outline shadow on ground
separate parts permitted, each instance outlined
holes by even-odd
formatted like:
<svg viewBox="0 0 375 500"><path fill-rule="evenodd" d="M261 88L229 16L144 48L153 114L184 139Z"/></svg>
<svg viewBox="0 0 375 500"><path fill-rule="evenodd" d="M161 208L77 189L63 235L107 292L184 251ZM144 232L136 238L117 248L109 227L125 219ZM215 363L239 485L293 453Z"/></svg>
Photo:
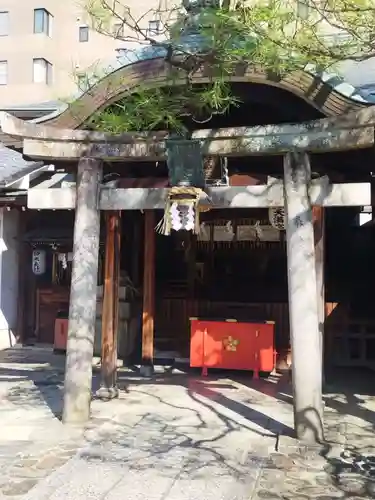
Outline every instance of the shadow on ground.
<svg viewBox="0 0 375 500"><path fill-rule="evenodd" d="M374 387L368 374L341 372L330 376L325 397L326 444L314 450L300 445L293 439L291 426L292 398L289 383L277 378L255 380L231 373L211 375L206 380L185 374L175 374L168 369L149 380L140 378L136 370L119 371L119 385L122 395L119 400L108 403L114 409L104 425L81 454L81 458L90 462L117 462L132 470L152 470L166 476L176 474L176 467L180 478L190 481L211 475L223 478L231 477L248 486L257 476L257 498L297 500L315 498L321 500L332 498L375 498L375 440L374 432L375 416ZM32 409L39 405L47 405L55 416L61 417L64 358L41 352L28 358L23 351L13 350L0 360L0 385L9 384L5 398L14 405ZM237 452L246 449L243 441L248 439L250 444L241 456ZM280 437L288 439L287 444L279 447ZM96 373L94 379L95 389L100 381Z"/></svg>

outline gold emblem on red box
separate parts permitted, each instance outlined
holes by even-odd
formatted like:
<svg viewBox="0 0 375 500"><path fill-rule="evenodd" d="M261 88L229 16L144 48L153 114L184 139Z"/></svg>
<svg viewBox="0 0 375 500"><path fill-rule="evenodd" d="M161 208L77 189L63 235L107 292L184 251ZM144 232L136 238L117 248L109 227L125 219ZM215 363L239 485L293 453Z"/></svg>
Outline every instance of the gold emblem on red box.
<svg viewBox="0 0 375 500"><path fill-rule="evenodd" d="M223 340L223 344L224 348L226 351L235 352L237 351L237 347L239 344L240 343L239 340L233 338L232 336L228 336L227 338Z"/></svg>

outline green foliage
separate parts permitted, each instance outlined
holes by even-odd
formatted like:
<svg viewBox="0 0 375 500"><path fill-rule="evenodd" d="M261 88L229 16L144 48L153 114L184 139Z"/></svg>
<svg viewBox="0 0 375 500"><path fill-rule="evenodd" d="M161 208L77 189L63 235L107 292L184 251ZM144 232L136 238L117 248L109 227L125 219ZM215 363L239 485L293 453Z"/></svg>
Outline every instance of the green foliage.
<svg viewBox="0 0 375 500"><path fill-rule="evenodd" d="M135 94L130 92L121 101L98 113L93 117L90 126L113 133L162 128L184 133L184 115L209 116L213 113L225 113L229 107L237 104L238 100L232 95L228 80L236 65L246 63L280 75L304 68L308 65L321 69L330 69L338 63L349 59L361 61L375 55L375 37L371 36L375 20L375 0L304 0L299 0L299 9L296 0L223 0L213 7L205 3L200 7L196 0L195 7L185 14L180 7L160 6L136 19L128 5L119 0L84 0L86 12L94 29L103 34L128 42L136 40L165 48L167 52L166 62L170 67L171 78L165 89L145 87L138 88ZM145 20L158 19L163 23L165 36L156 37L145 31ZM181 36L192 32L200 36L203 42L199 51L192 49L181 43ZM203 69L208 70L212 80L204 87L193 86L194 75ZM120 22L123 29L114 34L112 24ZM176 86L176 74L179 81Z"/></svg>
<svg viewBox="0 0 375 500"><path fill-rule="evenodd" d="M184 104L183 96L176 98L168 92L164 92L159 88L139 88L136 93L130 94L106 109L95 114L92 119L91 124L94 128L107 132L118 134L130 131L138 131L146 129L151 130L160 128L164 128L183 132L183 125L180 118L181 108Z"/></svg>
<svg viewBox="0 0 375 500"><path fill-rule="evenodd" d="M215 112L223 113L232 105L236 105L237 99L231 93L230 86L225 82L215 81L201 89L195 88L191 85L182 85L175 87L171 85L164 88L156 87L152 88L142 87L137 89L136 93L131 93L102 111L95 114L90 121L90 126L95 129L115 134L133 131L161 129L173 131L183 136L187 131L184 124L184 119L187 115L200 116L205 116Z"/></svg>

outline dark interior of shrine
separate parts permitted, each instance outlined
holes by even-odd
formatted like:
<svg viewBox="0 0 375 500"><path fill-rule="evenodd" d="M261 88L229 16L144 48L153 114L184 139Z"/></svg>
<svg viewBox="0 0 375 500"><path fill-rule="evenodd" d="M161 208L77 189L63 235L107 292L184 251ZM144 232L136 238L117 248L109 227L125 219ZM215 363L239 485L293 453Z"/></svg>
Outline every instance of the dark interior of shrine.
<svg viewBox="0 0 375 500"><path fill-rule="evenodd" d="M180 294L183 287L178 288L178 284L185 283L184 297L218 300L287 301L285 236L283 230L278 241L199 241L190 233L172 233L169 237L156 233L156 283L157 295L168 295L173 289ZM375 280L375 238L374 225L370 222L360 228L358 221L358 209L341 207L325 209L326 225L326 299L331 302L350 301L359 313L368 308L368 314L373 312L371 291ZM25 237L31 241L60 241L70 252L72 244L74 212L43 211L31 213ZM143 217L141 212L122 212L122 268L127 271L137 287L142 287L143 249ZM228 224L245 223L253 226L258 222L269 225L267 209L227 209L210 211L201 214L201 222L224 226ZM37 279L44 280L49 279L47 274ZM163 216L162 211L158 211L157 220ZM192 261L199 265L196 270L192 265ZM104 245L104 232L101 239ZM194 287L191 282L194 276Z"/></svg>
<svg viewBox="0 0 375 500"><path fill-rule="evenodd" d="M186 355L188 350L189 334L189 316L208 316L234 318L238 320L272 320L276 322L276 345L279 350L289 346L287 268L285 234L282 230L277 241L201 241L190 234L175 233L170 236L156 235L156 258L156 345L160 348L172 348ZM375 344L373 338L375 331L375 317L371 293L375 276L375 267L372 257L375 247L373 224L359 227L357 210L346 208L326 209L325 282L325 297L327 305L326 326L330 341L334 342L337 331L341 335L359 332L366 335L366 354L375 362ZM255 209L241 210L213 210L203 215L202 220L205 224L218 226L224 229L229 225L234 227L238 224L268 224L268 211ZM349 339L350 356L359 356L361 337Z"/></svg>
<svg viewBox="0 0 375 500"><path fill-rule="evenodd" d="M158 350L173 350L184 356L188 355L189 339L189 316L216 316L241 319L272 320L276 323L276 345L278 349L287 348L289 343L288 316L288 297L286 263L286 249L284 232L280 232L279 238L272 241L224 241L200 240L189 233L172 233L169 237L156 233L155 328L155 345ZM351 356L359 356L363 334L366 334L366 352L375 362L375 317L372 298L372 291L375 278L375 267L373 257L375 250L374 225L370 222L360 228L358 221L358 208L326 208L325 294L328 308L326 326L340 362L344 359L338 348L344 343L341 338L346 332L353 336L348 339ZM141 304L143 277L144 235L144 217L140 211L122 212L122 276L128 275L139 292L138 299ZM51 241L59 243L56 251L71 251L72 247L74 212L30 212L26 235L31 244L44 242L52 255ZM258 221L262 225L268 224L268 211L264 209L228 210L212 210L201 214L201 222L208 226L214 225L223 229L242 224L254 227ZM33 277L37 287L69 286L69 278L54 285L51 279L52 259L49 259L49 270L41 277ZM104 232L101 238L101 258L103 262ZM163 215L162 211L157 211L157 222ZM97 282L102 284L102 274ZM60 304L65 308L69 305Z"/></svg>

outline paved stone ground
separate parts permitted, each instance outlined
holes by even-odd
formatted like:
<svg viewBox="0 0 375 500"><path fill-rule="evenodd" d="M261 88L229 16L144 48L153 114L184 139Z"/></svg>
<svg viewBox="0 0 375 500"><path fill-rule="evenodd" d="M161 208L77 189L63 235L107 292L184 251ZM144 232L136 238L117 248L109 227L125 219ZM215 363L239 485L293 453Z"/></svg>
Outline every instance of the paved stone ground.
<svg viewBox="0 0 375 500"><path fill-rule="evenodd" d="M79 447L83 446L92 429L101 424L100 412L94 412L94 419L84 430L68 429L61 424L60 419L62 407L62 383L65 358L51 354L51 350L28 348L17 348L0 352L0 465L1 469L0 482L0 499L20 498L44 478L60 467L76 454Z"/></svg>
<svg viewBox="0 0 375 500"><path fill-rule="evenodd" d="M374 498L375 441L374 430L375 417L374 374L338 377L333 385L329 386L326 397L326 430L327 444L321 448L305 448L290 437L292 425L291 398L288 385L276 379L252 381L248 378L209 377L205 380L176 374L161 373L150 382L141 379L134 373L123 371L120 378L121 398L107 403L93 401L93 419L84 430L67 429L60 423L62 386L63 359L44 350L28 349L14 349L0 355L0 464L2 471L0 482L0 499L46 500L65 499L131 500L141 498L149 500L229 500L272 499L295 500L349 498Z"/></svg>

